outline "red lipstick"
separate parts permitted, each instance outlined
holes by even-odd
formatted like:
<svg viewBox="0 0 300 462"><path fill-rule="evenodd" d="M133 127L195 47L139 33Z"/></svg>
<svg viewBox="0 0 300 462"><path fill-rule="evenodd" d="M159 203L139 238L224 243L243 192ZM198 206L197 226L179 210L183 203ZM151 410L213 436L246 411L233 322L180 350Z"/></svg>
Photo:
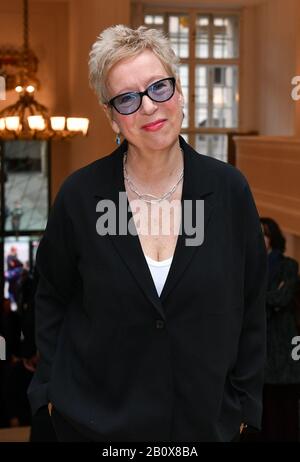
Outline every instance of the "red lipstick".
<svg viewBox="0 0 300 462"><path fill-rule="evenodd" d="M166 119L161 119L157 120L148 124L146 124L143 126L142 127L143 130L150 131L156 131L163 127L166 121Z"/></svg>

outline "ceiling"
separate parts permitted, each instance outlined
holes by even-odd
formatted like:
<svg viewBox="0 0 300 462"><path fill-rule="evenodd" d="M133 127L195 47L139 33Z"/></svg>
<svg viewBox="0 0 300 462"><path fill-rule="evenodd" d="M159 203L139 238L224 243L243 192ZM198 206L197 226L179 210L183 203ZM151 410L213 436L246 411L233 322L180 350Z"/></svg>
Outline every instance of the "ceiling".
<svg viewBox="0 0 300 462"><path fill-rule="evenodd" d="M185 7L190 6L196 6L200 8L207 7L220 7L224 8L229 7L233 7L250 6L260 4L265 2L268 0L205 0L201 1L197 0L131 0L136 3L141 3L151 5L159 5L163 6L166 5L181 6ZM74 0L30 0L31 3L38 2L45 2L49 3L62 2L71 2ZM89 0L86 0L86 6L88 9L88 4ZM100 2L106 2L106 0L97 0Z"/></svg>
<svg viewBox="0 0 300 462"><path fill-rule="evenodd" d="M135 2L140 3L151 5L155 5L157 4L163 6L165 5L182 6L186 7L191 6L197 6L198 8L213 7L225 8L230 7L238 7L251 6L261 4L266 2L268 0L205 0L201 1L197 0L134 0Z"/></svg>

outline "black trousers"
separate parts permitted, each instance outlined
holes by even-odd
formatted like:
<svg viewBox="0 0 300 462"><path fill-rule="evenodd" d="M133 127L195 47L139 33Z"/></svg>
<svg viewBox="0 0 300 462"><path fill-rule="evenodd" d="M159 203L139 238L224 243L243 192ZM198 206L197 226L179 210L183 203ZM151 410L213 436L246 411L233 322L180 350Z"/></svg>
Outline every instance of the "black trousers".
<svg viewBox="0 0 300 462"><path fill-rule="evenodd" d="M52 421L48 411L48 407L46 406L41 407L32 418L31 431L30 438L30 442L34 443L37 442L57 442L57 440Z"/></svg>
<svg viewBox="0 0 300 462"><path fill-rule="evenodd" d="M57 442L90 442L92 441L82 434L69 422L53 407L51 415L51 419L57 438Z"/></svg>
<svg viewBox="0 0 300 462"><path fill-rule="evenodd" d="M53 407L51 418L52 422L57 438L58 442L92 442L92 440L88 438L84 435L68 421ZM237 433L231 442L240 442L240 435L241 434Z"/></svg>

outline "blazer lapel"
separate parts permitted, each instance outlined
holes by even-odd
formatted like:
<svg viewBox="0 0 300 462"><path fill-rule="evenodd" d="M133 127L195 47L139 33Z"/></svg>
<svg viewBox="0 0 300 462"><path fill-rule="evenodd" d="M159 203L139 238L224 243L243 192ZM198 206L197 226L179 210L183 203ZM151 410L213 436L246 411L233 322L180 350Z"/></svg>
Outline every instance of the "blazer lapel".
<svg viewBox="0 0 300 462"><path fill-rule="evenodd" d="M201 247L201 245L187 245L187 240L191 240L191 236L186 232L185 219L191 220L190 214L184 215L185 200L190 202L190 209L194 218L197 212L197 201L200 200L204 201L204 223L200 224L203 226L204 238L207 231L209 221L215 204L214 183L214 178L207 169L203 161L204 156L199 154L195 151L180 136L180 143L184 153L184 180L182 194L182 201L181 234L179 234L171 267L160 298L163 303L171 292L176 286L187 267L196 253Z"/></svg>
<svg viewBox="0 0 300 462"><path fill-rule="evenodd" d="M138 284L144 294L160 314L163 319L165 319L165 313L160 299L158 295L148 266L137 233L134 235L129 233L122 235L117 232L116 235L108 235L119 255ZM123 157L124 153L127 149L127 143L125 140L120 147L112 154L110 168L99 171L97 192L94 196L99 200L100 198L111 199L115 204L117 217L119 217L120 207L122 207L123 216L126 216L126 226L130 219L134 229L135 229L133 218L129 205L128 199L124 200L126 193L123 172ZM122 202L119 201L119 193L122 193ZM102 180L100 179L101 174Z"/></svg>
<svg viewBox="0 0 300 462"><path fill-rule="evenodd" d="M193 257L199 246L186 246L186 239L192 238L186 232L184 221L184 206L182 206L182 221L181 233L178 237L174 255L167 279L160 297L158 295L137 234L133 235L128 232L124 235L117 233L109 236L120 257L123 261L145 295L165 320L165 314L163 303L167 297L176 286L180 278ZM192 209L194 214L197 199L204 199L204 237L214 205L214 191L212 179L207 169L201 169L201 155L197 153L180 137L180 143L184 153L184 176L182 198L182 205L184 204L184 200L189 200L192 205ZM117 216L118 218L121 206L127 219L126 226L129 220L134 223L126 193L123 172L123 156L128 147L125 140L120 147L110 156L106 160L106 164L97 170L95 179L96 189L94 196L98 199L111 199L116 207ZM119 199L119 193L123 194L121 203ZM126 206L126 214L124 212Z"/></svg>

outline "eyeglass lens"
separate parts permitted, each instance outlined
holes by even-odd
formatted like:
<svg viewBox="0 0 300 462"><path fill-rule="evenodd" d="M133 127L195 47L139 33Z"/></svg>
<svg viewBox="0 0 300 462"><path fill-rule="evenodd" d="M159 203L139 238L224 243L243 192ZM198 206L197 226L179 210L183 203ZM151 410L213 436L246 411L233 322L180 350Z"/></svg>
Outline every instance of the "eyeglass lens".
<svg viewBox="0 0 300 462"><path fill-rule="evenodd" d="M116 110L122 114L127 115L137 111L141 104L142 98L146 93L149 97L149 98L156 102L165 102L173 96L175 87L175 78L167 78L158 81L149 86L145 91L140 93L136 92L131 92L127 93L117 96L111 100L111 104L115 107Z"/></svg>

